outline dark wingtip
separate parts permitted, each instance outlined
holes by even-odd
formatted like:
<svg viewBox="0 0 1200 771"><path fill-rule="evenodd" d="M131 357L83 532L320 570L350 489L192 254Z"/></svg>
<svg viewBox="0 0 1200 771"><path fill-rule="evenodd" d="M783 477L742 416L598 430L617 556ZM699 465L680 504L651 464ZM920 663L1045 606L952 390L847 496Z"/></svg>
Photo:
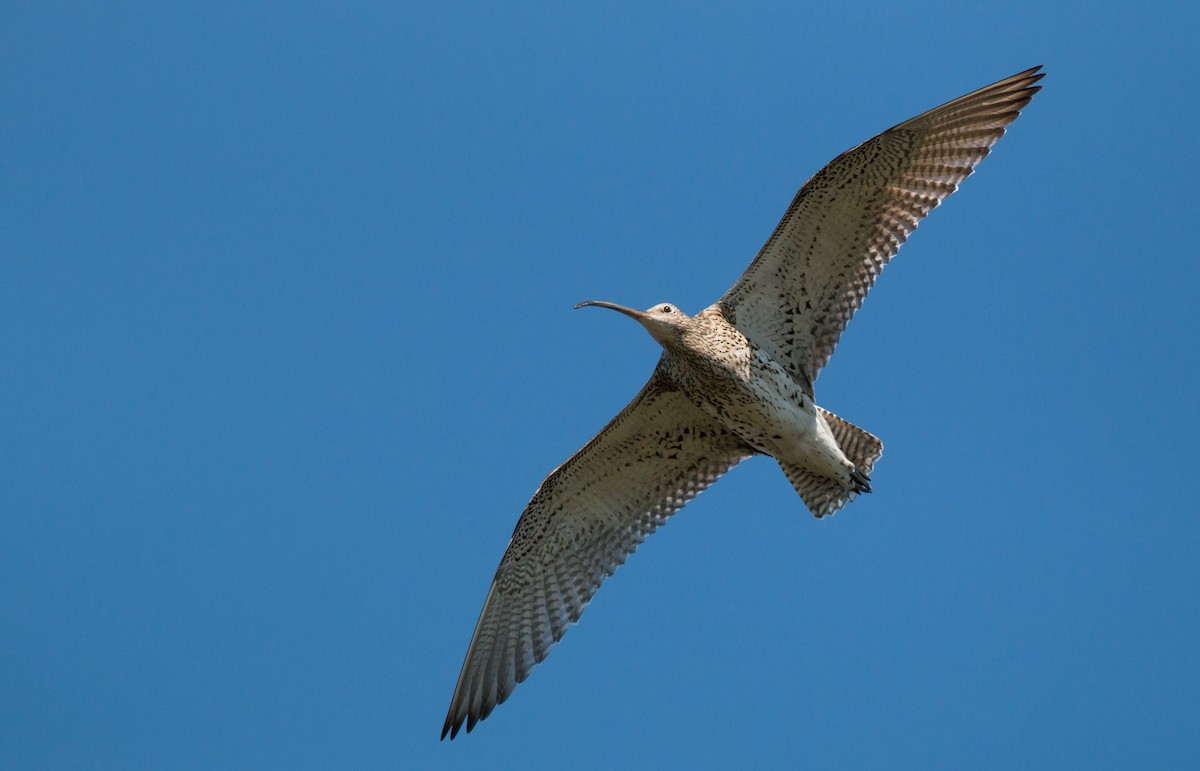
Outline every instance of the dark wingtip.
<svg viewBox="0 0 1200 771"><path fill-rule="evenodd" d="M1023 79L1024 89L1030 97L1043 87L1034 85L1045 78L1047 73L1041 72L1043 65L1038 65L1013 76L1013 79Z"/></svg>
<svg viewBox="0 0 1200 771"><path fill-rule="evenodd" d="M441 732L441 740L445 740L448 734L451 741L455 738L461 727L462 723L462 717L456 719L452 711L446 719Z"/></svg>

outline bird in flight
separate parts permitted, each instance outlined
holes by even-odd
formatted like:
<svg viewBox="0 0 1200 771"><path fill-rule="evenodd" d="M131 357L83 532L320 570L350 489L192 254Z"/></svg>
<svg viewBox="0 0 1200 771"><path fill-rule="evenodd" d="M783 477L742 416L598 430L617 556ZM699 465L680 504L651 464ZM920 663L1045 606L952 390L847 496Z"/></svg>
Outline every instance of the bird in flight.
<svg viewBox="0 0 1200 771"><path fill-rule="evenodd" d="M808 509L818 518L834 513L860 493L870 492L870 472L883 451L880 439L815 404L813 386L847 324L883 268L926 215L959 187L1040 87L1038 66L966 95L895 126L835 158L802 186L772 234L742 276L716 303L690 317L668 302L641 311L598 300L579 304L615 310L639 322L664 349L653 374L635 398L590 441L544 479L520 517L486 597L456 685L441 736L454 738L465 723L468 732L506 698L578 618L600 584L665 520L741 460L757 454L774 458Z"/></svg>

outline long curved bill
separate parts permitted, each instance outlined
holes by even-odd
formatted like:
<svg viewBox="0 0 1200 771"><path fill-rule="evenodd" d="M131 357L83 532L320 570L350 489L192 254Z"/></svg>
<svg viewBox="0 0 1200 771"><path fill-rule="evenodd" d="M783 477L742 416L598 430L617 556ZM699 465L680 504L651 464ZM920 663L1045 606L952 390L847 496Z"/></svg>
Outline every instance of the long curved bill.
<svg viewBox="0 0 1200 771"><path fill-rule="evenodd" d="M646 316L645 312L605 301L587 301L579 303L575 307L576 309L589 306L607 308L624 314L639 321Z"/></svg>

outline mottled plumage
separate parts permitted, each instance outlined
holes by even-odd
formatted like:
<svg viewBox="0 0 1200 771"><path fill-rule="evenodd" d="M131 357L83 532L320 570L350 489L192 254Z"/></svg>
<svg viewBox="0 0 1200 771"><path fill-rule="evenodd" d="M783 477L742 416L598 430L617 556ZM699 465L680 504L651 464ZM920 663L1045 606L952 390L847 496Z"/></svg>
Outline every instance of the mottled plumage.
<svg viewBox="0 0 1200 771"><path fill-rule="evenodd" d="M847 324L882 269L925 215L957 189L1038 89L1036 67L917 116L836 157L801 188L776 229L737 283L715 304L692 317L665 303L642 312L603 302L582 303L615 309L639 321L664 348L659 364L646 386L598 435L545 479L521 516L496 573L466 656L441 735L454 737L465 722L468 732L510 694L580 614L602 581L666 519L738 462L756 453L773 456L808 508L819 517L835 512L858 493L870 492L869 475L882 450L881 440L815 405L813 385Z"/></svg>

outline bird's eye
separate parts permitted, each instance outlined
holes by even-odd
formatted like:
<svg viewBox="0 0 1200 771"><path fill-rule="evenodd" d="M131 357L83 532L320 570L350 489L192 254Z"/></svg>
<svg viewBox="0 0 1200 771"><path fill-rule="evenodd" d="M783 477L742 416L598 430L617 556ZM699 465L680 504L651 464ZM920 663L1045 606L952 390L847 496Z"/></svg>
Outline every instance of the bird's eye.
<svg viewBox="0 0 1200 771"><path fill-rule="evenodd" d="M665 313L672 313L673 309L671 305L667 304L662 307L662 312Z"/></svg>

